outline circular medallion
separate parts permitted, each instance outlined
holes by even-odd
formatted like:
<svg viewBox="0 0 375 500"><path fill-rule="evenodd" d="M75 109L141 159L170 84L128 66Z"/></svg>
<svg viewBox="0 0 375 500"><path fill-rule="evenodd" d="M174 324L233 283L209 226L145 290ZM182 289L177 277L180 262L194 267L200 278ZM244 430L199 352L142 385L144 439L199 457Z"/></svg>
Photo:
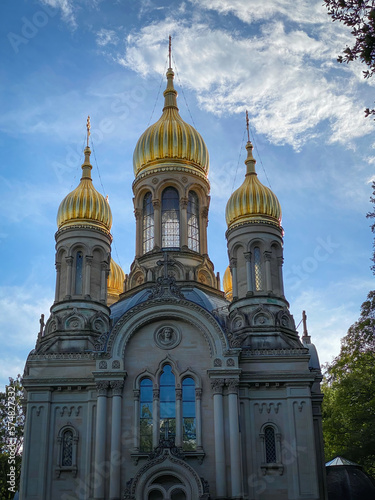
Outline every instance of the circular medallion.
<svg viewBox="0 0 375 500"><path fill-rule="evenodd" d="M162 349L172 349L176 347L180 343L181 339L181 333L175 328L177 327L172 327L168 325L163 325L165 326L160 327L155 331L154 336L154 340L157 346Z"/></svg>

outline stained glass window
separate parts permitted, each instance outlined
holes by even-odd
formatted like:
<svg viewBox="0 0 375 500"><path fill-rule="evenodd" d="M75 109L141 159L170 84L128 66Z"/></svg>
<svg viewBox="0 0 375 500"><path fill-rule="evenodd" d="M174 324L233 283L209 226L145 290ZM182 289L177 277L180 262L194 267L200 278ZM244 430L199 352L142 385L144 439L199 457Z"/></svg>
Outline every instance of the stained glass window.
<svg viewBox="0 0 375 500"><path fill-rule="evenodd" d="M75 281L75 294L77 295L81 295L82 293L82 284L83 278L82 280L83 259L83 253L79 250L76 255L76 260Z"/></svg>
<svg viewBox="0 0 375 500"><path fill-rule="evenodd" d="M73 462L73 434L72 430L69 429L64 431L62 439L62 458L61 465L64 466L72 466Z"/></svg>
<svg viewBox="0 0 375 500"><path fill-rule="evenodd" d="M259 247L255 247L254 250L254 267L255 287L255 291L259 291L263 290L263 281L262 272L261 259L261 255Z"/></svg>
<svg viewBox="0 0 375 500"><path fill-rule="evenodd" d="M194 191L189 192L187 211L188 235L188 248L194 251L199 252L199 206L198 197Z"/></svg>
<svg viewBox="0 0 375 500"><path fill-rule="evenodd" d="M196 446L196 424L195 401L195 383L192 378L188 377L183 380L182 387L182 397L183 429L183 449L187 451L195 450Z"/></svg>
<svg viewBox="0 0 375 500"><path fill-rule="evenodd" d="M162 208L161 212L162 226L162 248L180 248L180 220L179 197L177 190L171 187L167 187L163 192L162 197Z"/></svg>
<svg viewBox="0 0 375 500"><path fill-rule="evenodd" d="M143 200L143 219L142 223L143 241L143 253L146 253L152 251L154 246L154 211L152 201L152 197L151 193L147 193Z"/></svg>
<svg viewBox="0 0 375 500"><path fill-rule="evenodd" d="M152 449L153 411L153 393L152 380L146 378L141 381L140 386L140 451L151 451Z"/></svg>
<svg viewBox="0 0 375 500"><path fill-rule="evenodd" d="M160 377L160 437L167 439L175 437L176 431L176 408L175 377L170 366L168 364L164 366L163 371Z"/></svg>
<svg viewBox="0 0 375 500"><path fill-rule="evenodd" d="M275 463L277 462L276 451L275 432L273 427L269 426L267 426L264 431L265 446L266 458L266 463Z"/></svg>

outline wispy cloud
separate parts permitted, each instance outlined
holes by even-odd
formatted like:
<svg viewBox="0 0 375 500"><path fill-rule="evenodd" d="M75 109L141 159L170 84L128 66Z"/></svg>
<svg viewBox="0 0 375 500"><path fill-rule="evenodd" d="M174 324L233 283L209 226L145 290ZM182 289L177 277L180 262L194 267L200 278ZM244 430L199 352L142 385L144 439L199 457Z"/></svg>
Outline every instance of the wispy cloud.
<svg viewBox="0 0 375 500"><path fill-rule="evenodd" d="M74 4L73 0L39 0L44 4L49 6L60 10L62 15L63 20L73 29L77 28L77 24L74 9Z"/></svg>
<svg viewBox="0 0 375 500"><path fill-rule="evenodd" d="M119 39L115 31L102 28L96 33L97 37L96 39L96 43L101 47L107 46L109 44L115 45L118 43Z"/></svg>

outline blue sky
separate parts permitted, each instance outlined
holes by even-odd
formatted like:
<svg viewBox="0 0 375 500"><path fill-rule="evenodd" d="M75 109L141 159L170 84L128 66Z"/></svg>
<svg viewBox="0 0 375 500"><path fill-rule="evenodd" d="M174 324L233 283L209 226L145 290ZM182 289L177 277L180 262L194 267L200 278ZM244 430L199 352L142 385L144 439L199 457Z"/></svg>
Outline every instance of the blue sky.
<svg viewBox="0 0 375 500"><path fill-rule="evenodd" d="M242 183L245 170L245 109L249 110L251 131L259 178L277 194L283 210L285 290L297 324L304 308L307 312L309 331L319 350L321 363L331 360L339 351L341 337L358 317L360 306L374 285L370 267L372 236L365 214L371 207L369 201L375 161L374 121L364 118L364 108L373 106L375 81L363 80L361 64L341 65L335 60L343 47L352 40L346 28L330 19L320 1L304 0L216 0L156 1L21 0L3 3L0 24L0 75L1 221L0 234L2 270L0 288L1 385L22 370L28 353L34 347L41 313L48 316L55 292L54 237L58 204L79 182L88 113L91 117L93 146L93 177L96 188L109 198L113 214L114 258L127 273L134 256L135 225L132 202L132 152L141 133L160 116L167 63L169 33L173 38L173 63L181 117L198 128L210 151L211 205L209 219L209 255L222 277L227 265L224 209L231 192Z"/></svg>

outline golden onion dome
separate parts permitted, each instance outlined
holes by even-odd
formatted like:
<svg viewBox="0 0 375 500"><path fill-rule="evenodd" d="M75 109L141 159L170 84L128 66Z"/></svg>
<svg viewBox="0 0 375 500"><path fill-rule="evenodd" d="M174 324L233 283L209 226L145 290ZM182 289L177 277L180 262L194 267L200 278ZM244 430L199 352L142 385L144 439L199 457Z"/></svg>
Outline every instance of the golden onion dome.
<svg viewBox="0 0 375 500"><path fill-rule="evenodd" d="M223 289L225 294L225 298L230 301L232 300L233 296L232 276L231 274L230 267L228 266L225 271L223 278Z"/></svg>
<svg viewBox="0 0 375 500"><path fill-rule="evenodd" d="M108 294L118 297L124 290L124 284L125 274L121 267L111 258L110 265L110 270L107 281L107 290Z"/></svg>
<svg viewBox="0 0 375 500"><path fill-rule="evenodd" d="M164 93L165 102L162 115L158 121L146 129L139 139L135 148L133 158L133 166L135 176L150 170L154 171L160 169L167 170L172 168L179 164L198 172L207 176L209 168L209 157L208 150L200 134L180 117L177 105L177 92L174 88L173 82L174 74L173 70L169 68L166 74L167 78L167 87Z"/></svg>
<svg viewBox="0 0 375 500"><path fill-rule="evenodd" d="M252 154L253 145L249 140L246 147L248 153L245 163L247 167L247 172L243 183L230 197L226 206L226 220L228 229L242 223L254 223L261 222L271 224L280 227L281 221L281 206L275 194L267 187L260 182L255 171L255 160Z"/></svg>
<svg viewBox="0 0 375 500"><path fill-rule="evenodd" d="M77 188L70 193L64 198L59 207L57 217L57 224L59 229L82 224L88 224L102 229L109 233L112 225L112 213L107 199L94 188L91 177L91 173L92 167L90 163L90 156L91 152L89 146L84 149L85 159L82 165L82 177Z"/></svg>

